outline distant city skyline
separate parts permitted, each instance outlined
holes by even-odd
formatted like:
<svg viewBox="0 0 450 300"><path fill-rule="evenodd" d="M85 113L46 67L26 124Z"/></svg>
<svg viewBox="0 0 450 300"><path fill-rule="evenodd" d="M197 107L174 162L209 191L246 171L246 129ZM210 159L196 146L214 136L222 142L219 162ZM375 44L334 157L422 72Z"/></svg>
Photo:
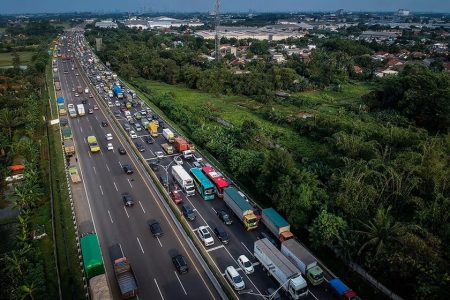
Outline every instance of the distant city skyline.
<svg viewBox="0 0 450 300"><path fill-rule="evenodd" d="M215 0L167 0L163 1L147 0L98 0L94 1L82 0L76 1L70 0L15 0L2 2L2 14L41 13L86 12L104 13L113 12L133 12L137 11L152 12L206 12L211 11L214 7ZM330 11L334 11L340 9L357 12L360 11L378 11L382 12L393 11L400 9L407 9L413 12L419 12L450 13L450 1L434 0L425 1L421 0L372 0L366 1L350 0L344 1L322 0L311 1L297 0L221 0L221 12L246 12L250 11L263 12Z"/></svg>

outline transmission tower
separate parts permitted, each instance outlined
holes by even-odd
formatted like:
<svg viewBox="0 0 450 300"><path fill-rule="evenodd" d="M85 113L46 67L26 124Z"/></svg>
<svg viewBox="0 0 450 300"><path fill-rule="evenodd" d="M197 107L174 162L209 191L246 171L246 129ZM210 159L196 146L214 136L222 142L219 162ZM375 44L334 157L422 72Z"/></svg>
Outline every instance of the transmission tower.
<svg viewBox="0 0 450 300"><path fill-rule="evenodd" d="M220 16L220 0L216 0L214 12L215 18L215 57L217 62L218 62L220 58L219 51L219 45L220 41L219 34Z"/></svg>

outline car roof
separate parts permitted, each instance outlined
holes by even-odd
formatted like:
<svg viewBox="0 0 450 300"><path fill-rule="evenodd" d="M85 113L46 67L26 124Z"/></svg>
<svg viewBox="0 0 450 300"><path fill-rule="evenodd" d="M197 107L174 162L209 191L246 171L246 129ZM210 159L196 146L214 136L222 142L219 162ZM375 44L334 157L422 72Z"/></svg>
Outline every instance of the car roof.
<svg viewBox="0 0 450 300"><path fill-rule="evenodd" d="M226 271L228 271L230 275L234 277L235 276L239 276L239 274L236 269L232 266L228 266L226 269Z"/></svg>
<svg viewBox="0 0 450 300"><path fill-rule="evenodd" d="M245 255L241 255L237 258L240 259L243 261L249 261L249 260Z"/></svg>

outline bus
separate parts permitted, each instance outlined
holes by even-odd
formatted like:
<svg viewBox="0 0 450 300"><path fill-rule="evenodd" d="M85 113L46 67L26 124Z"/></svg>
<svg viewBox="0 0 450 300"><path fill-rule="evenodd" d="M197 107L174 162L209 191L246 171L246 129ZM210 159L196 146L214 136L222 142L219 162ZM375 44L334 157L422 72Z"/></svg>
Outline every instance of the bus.
<svg viewBox="0 0 450 300"><path fill-rule="evenodd" d="M203 198L205 200L213 200L215 196L215 186L206 176L202 171L200 168L191 168L190 171L193 176L194 183L199 193Z"/></svg>
<svg viewBox="0 0 450 300"><path fill-rule="evenodd" d="M212 166L208 165L202 168L203 173L212 181L216 188L216 193L219 198L223 198L223 189L228 187L229 185L228 181L219 173L215 171L215 170Z"/></svg>

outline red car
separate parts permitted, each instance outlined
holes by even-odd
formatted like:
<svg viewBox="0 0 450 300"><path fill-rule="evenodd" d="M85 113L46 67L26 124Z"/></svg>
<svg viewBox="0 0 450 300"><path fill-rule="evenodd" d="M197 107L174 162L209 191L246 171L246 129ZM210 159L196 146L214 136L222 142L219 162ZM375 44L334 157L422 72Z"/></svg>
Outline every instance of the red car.
<svg viewBox="0 0 450 300"><path fill-rule="evenodd" d="M178 204L182 202L182 199L180 191L176 190L171 192L170 191L170 195L171 199L176 203L174 204Z"/></svg>

